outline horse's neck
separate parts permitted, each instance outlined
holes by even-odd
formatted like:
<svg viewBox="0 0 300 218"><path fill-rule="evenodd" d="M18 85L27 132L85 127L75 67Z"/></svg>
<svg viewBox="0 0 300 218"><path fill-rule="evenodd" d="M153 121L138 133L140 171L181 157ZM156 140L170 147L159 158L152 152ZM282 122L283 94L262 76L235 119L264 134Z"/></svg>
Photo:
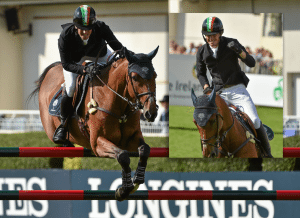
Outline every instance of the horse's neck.
<svg viewBox="0 0 300 218"><path fill-rule="evenodd" d="M128 63L126 59L120 59L113 63L110 69L106 75L104 76L103 80L106 85L101 84L102 88L101 87L104 96L107 96L107 100L110 101L110 105L114 106L121 107L126 104L126 101L121 100L121 98L116 96L117 102L114 97L117 95L107 88L109 87L117 93L121 96L125 97L130 99L128 94L128 80L127 76L128 72ZM108 87L104 87L107 85Z"/></svg>
<svg viewBox="0 0 300 218"><path fill-rule="evenodd" d="M239 137L237 136L241 136L243 129L239 123L234 120L235 118L233 117L229 108L225 101L220 97L218 96L216 99L216 105L217 103L219 113L223 116L223 125L220 134L223 134L225 131L228 131L227 134L224 140L223 144L227 150L231 152L234 150L238 147L239 147L241 143L238 139L243 137ZM237 142L237 144L231 142L233 140ZM227 130L231 127L232 125L232 127L229 131ZM233 119L234 121L234 126L233 123Z"/></svg>
<svg viewBox="0 0 300 218"><path fill-rule="evenodd" d="M233 123L233 119L234 119L228 106L224 100L219 96L217 94L216 99L216 104L218 108L218 112L220 113L223 118L223 124L220 133L222 134L227 131L231 126ZM234 131L234 125L230 131L229 130L228 134L232 134ZM227 139L230 137L228 136L225 138Z"/></svg>

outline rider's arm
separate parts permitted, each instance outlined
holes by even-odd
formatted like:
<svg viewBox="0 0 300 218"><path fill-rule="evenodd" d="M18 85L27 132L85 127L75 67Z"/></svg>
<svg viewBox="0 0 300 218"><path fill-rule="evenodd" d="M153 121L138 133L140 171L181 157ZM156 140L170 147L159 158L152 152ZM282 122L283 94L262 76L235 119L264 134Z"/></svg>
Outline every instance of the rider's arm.
<svg viewBox="0 0 300 218"><path fill-rule="evenodd" d="M249 67L254 67L256 62L255 61L255 60L246 50L241 44L237 41L239 45L242 50L242 51L239 56L240 59Z"/></svg>
<svg viewBox="0 0 300 218"><path fill-rule="evenodd" d="M67 41L61 33L59 40L58 38L58 45L61 59L62 65L64 69L70 72L79 74L83 74L84 70L84 66L78 64L73 61L71 57L71 51L69 47L70 46Z"/></svg>
<svg viewBox="0 0 300 218"><path fill-rule="evenodd" d="M196 57L196 67L197 77L200 83L203 88L204 89L208 87L209 87L209 82L206 73L206 65L203 60L202 54L203 52L204 46L202 46L198 51Z"/></svg>
<svg viewBox="0 0 300 218"><path fill-rule="evenodd" d="M101 29L102 36L112 49L116 51L116 50L120 50L123 46L118 40L108 25L107 25L103 22L97 22L97 24Z"/></svg>

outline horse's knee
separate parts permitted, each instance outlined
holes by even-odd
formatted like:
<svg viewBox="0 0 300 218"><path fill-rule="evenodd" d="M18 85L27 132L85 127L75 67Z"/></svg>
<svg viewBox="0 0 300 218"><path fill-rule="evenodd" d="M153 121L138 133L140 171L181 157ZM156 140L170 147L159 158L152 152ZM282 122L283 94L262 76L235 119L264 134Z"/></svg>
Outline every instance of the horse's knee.
<svg viewBox="0 0 300 218"><path fill-rule="evenodd" d="M138 147L139 155L140 158L143 162L143 160L147 160L150 154L150 146L144 142L143 143L143 144Z"/></svg>
<svg viewBox="0 0 300 218"><path fill-rule="evenodd" d="M122 167L124 169L128 167L129 167L130 163L130 159L127 151L125 150L121 151L117 156L117 159L120 164Z"/></svg>

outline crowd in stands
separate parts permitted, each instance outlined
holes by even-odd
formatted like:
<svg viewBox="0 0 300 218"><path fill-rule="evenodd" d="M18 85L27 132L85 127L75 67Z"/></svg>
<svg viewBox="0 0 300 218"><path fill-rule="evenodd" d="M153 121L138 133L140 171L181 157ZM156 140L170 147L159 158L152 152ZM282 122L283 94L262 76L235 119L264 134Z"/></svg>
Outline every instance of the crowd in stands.
<svg viewBox="0 0 300 218"><path fill-rule="evenodd" d="M247 66L241 61L240 62L241 67L244 72L246 73L261 74L278 75L282 75L282 60L277 60L273 59L273 54L269 50L262 48L264 47L258 48L256 48L254 53L247 45L246 49L249 54L253 56L257 63L255 67L254 68L250 68ZM169 44L169 54L193 55L197 54L198 50L203 44L200 43L197 47L194 43L190 43L189 47L187 49L185 46L181 46L173 40L171 40Z"/></svg>

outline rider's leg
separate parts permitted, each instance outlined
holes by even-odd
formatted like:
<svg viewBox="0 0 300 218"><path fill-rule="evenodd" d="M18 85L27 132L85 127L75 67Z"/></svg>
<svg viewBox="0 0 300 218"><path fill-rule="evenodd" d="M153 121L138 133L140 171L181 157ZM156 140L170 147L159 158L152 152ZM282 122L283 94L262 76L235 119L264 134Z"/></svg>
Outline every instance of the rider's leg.
<svg viewBox="0 0 300 218"><path fill-rule="evenodd" d="M255 106L250 96L250 95L243 84L240 84L235 86L228 88L224 90L224 95L223 92L220 96L223 94L225 97L226 102L228 102L234 105L247 114L253 123L257 133L258 138L261 142L261 145L264 150L267 154L268 157L273 157L271 153L271 150L267 134L260 120Z"/></svg>
<svg viewBox="0 0 300 218"><path fill-rule="evenodd" d="M56 130L53 137L53 141L58 144L62 144L66 142L66 136L67 134L69 117L71 116L73 112L73 108L72 103L74 92L75 91L76 79L78 75L68 71L64 70L63 71L65 82L65 91L62 98L61 105L61 124Z"/></svg>

